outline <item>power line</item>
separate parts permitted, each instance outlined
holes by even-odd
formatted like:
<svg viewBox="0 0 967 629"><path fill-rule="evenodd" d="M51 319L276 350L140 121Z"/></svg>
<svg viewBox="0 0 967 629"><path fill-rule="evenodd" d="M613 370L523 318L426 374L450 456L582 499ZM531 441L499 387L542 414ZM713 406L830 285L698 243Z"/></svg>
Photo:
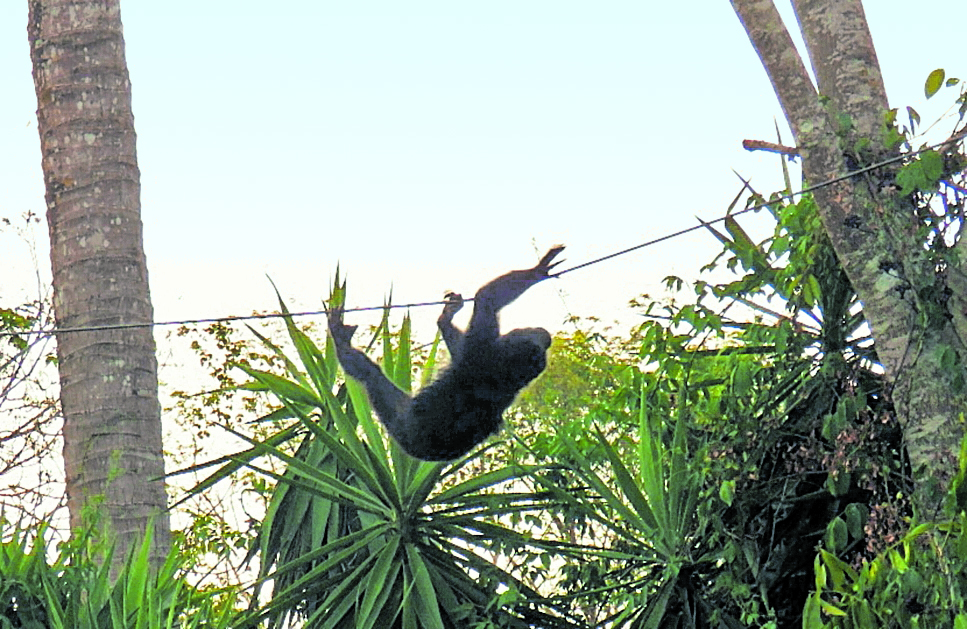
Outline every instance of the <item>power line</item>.
<svg viewBox="0 0 967 629"><path fill-rule="evenodd" d="M907 159L918 155L924 152L963 138L964 133L930 146L926 146L913 152L893 157L806 188L781 195L778 199L761 203L691 227L683 229L599 258L577 265L554 274L555 277L616 257L669 240L724 221L728 218L737 216L748 212L762 209L781 201L812 192Z"/></svg>
<svg viewBox="0 0 967 629"><path fill-rule="evenodd" d="M327 314L325 310L289 313L268 313L195 319L178 320L144 323L125 323L78 327L29 330L18 332L0 332L0 337L39 335L52 335L68 333L105 331L194 324L223 323L241 321L292 317L319 316ZM445 304L444 300L434 302L419 302L404 304L389 305L390 308L410 308ZM385 309L386 306L346 308L343 312L359 312ZM472 298L463 301L473 301Z"/></svg>
<svg viewBox="0 0 967 629"><path fill-rule="evenodd" d="M967 131L932 145L926 146L914 151L893 157L800 190L781 195L776 199L751 206L715 219L692 226L554 273L551 277L559 277L567 273L580 269L699 230L745 213L765 208L778 202L815 191L913 157L925 152L962 139L967 135ZM222 323L240 321L326 315L324 310L290 313L272 313L141 323L126 323L68 328L41 329L16 332L0 332L0 338L15 336L50 335L84 332L91 332L195 324ZM389 305L389 308L412 308L446 304L445 300ZM346 308L344 312L356 312L382 310L388 306ZM472 302L473 298L467 298L464 302Z"/></svg>

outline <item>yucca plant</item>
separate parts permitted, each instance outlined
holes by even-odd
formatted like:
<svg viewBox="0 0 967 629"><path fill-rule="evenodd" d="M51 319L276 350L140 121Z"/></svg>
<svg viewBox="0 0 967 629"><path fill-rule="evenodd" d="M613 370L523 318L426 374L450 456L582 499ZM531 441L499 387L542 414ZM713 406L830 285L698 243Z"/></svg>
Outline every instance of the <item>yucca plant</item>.
<svg viewBox="0 0 967 629"><path fill-rule="evenodd" d="M571 508L586 513L610 541L610 552L601 555L608 572L606 578L597 577L599 588L586 584L578 595L606 601L613 612L606 625L646 629L704 626L714 609L695 598L693 576L718 559L717 548L708 535L707 518L720 506L707 502L707 483L701 459L689 446L689 432L693 425L683 413L669 421L655 412L655 408L647 403L649 379L635 378L641 388L637 432L619 437L598 431L595 455L575 445L570 448L572 470L589 489L587 497L550 487L563 498L571 496Z"/></svg>
<svg viewBox="0 0 967 629"><path fill-rule="evenodd" d="M260 587L271 582L273 589L267 605L256 605L263 597L256 589L252 611L240 627L259 626L282 627L296 621L313 628L417 628L440 629L492 622L505 627L577 627L542 600L541 594L490 558L526 549L530 552L554 552L557 545L535 539L504 524L511 517L548 506L548 496L525 490L516 480L536 469L522 465L490 466L491 471L475 476L466 473L467 465L488 452L485 448L453 463L427 463L411 458L386 437L373 418L364 390L354 381L337 381L338 365L331 342L321 349L287 317L287 334L298 355L298 363L265 336L258 337L282 360L284 375L239 365L253 380L246 387L272 394L282 406L266 418L291 422L279 433L262 442L242 436L252 448L234 457L198 487L207 487L244 464L278 481L259 534ZM409 389L412 368L408 317L404 321L395 347L388 329L388 307L375 337L382 340L384 371L404 389ZM280 475L257 463L260 456L276 457L285 463L286 471ZM331 304L344 304L345 288L337 274ZM439 338L434 342L424 369L425 381L432 372ZM295 448L283 445L297 439Z"/></svg>
<svg viewBox="0 0 967 629"><path fill-rule="evenodd" d="M0 545L0 627L21 627L35 629L164 629L225 628L234 627L238 613L233 607L234 598L229 590L200 592L183 579L184 557L178 547L173 548L162 568L154 574L149 567L150 529L140 548L134 548L116 579L110 577L112 550L95 541L94 527L75 533L75 537L62 545L56 560L49 564L45 525L41 525L32 530L14 528Z"/></svg>

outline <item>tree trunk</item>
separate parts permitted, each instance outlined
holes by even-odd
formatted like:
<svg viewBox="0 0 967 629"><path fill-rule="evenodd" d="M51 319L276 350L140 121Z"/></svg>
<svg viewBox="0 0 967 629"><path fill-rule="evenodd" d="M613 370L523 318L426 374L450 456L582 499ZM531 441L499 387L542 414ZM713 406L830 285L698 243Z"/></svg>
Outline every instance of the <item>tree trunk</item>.
<svg viewBox="0 0 967 629"><path fill-rule="evenodd" d="M926 517L936 513L956 463L964 428L957 418L965 406L961 383L967 382L964 366L966 330L957 330L958 319L947 308L966 297L937 272L938 258L924 247L923 225L911 196L900 197L894 182L898 166L890 166L822 188L813 193L829 238L862 304L875 338L876 351L890 382L918 487L915 502ZM899 146L886 146L889 104L861 0L793 0L794 6L818 86L814 86L771 0L731 0L734 7L769 76L796 139L807 184L814 185L899 154ZM948 261L950 271L962 271L961 263Z"/></svg>
<svg viewBox="0 0 967 629"><path fill-rule="evenodd" d="M136 159L130 83L126 66L118 0L29 0L28 32L36 93L51 249L56 327L67 328L153 322L142 237L139 172ZM156 566L166 556L170 538L164 483L158 478L164 474L155 348L151 327L58 333L57 344L64 425L64 456L71 527L81 526L85 506L102 504L108 525L117 538L115 569L152 518L155 524L152 559Z"/></svg>

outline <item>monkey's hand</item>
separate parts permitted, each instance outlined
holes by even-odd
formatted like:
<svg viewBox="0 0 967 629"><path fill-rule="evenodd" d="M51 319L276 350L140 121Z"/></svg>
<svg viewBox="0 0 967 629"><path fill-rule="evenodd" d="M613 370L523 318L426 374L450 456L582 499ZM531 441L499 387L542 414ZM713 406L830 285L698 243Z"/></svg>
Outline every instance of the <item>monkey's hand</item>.
<svg viewBox="0 0 967 629"><path fill-rule="evenodd" d="M544 279L554 277L550 272L554 267L560 264L563 260L552 263L552 260L566 247L563 245L555 245L549 250L532 270L537 279Z"/></svg>
<svg viewBox="0 0 967 629"><path fill-rule="evenodd" d="M446 304L438 320L439 323L448 323L452 322L453 316L464 306L464 300L461 294L450 291L448 291L445 295Z"/></svg>
<svg viewBox="0 0 967 629"><path fill-rule="evenodd" d="M351 346L351 339L358 326L344 324L343 319L343 307L331 308L327 313L330 336L335 344L339 347L347 347Z"/></svg>

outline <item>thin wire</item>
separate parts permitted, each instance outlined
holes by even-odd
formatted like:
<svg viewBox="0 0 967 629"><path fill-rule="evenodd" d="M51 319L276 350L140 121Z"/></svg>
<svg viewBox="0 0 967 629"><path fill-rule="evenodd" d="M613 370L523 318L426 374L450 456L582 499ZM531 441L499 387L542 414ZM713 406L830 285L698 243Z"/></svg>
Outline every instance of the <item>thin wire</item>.
<svg viewBox="0 0 967 629"><path fill-rule="evenodd" d="M964 139L967 135L966 131L935 144L893 157L806 188L781 195L778 199L758 204L654 239L563 270L550 276L555 278L579 269L583 268L696 231L748 212L765 208L782 200L809 193L910 158L944 145ZM271 313L143 323L126 323L97 326L86 326L70 328L29 330L18 332L0 332L0 338L16 336L47 335L129 329L194 324L218 323L291 317L318 316L326 314L325 310L291 313ZM390 308L413 308L436 305L444 305L447 301L436 301L389 305ZM384 309L386 306L347 308L344 312L358 312ZM463 302L473 302L472 297Z"/></svg>
<svg viewBox="0 0 967 629"><path fill-rule="evenodd" d="M724 216L689 227L596 259L568 268L556 273L551 277L558 277L567 273L592 265L693 232L724 221L731 217L762 209L781 201L812 192L858 176L917 155L926 151L964 138L965 134L960 134L930 146L924 147L916 151L891 158L845 174L824 182L796 191L784 194L777 199L752 206L728 214Z"/></svg>
<svg viewBox="0 0 967 629"><path fill-rule="evenodd" d="M290 313L267 313L247 315L242 315L145 323L125 323L82 327L29 330L18 332L0 332L0 338L8 336L23 336L47 334L49 335L69 333L133 329L148 327L155 327L194 324L220 323L240 321L293 317L315 316L326 315L326 310L319 310ZM389 305L390 308L411 308L446 304L445 300L434 302L419 302L404 304ZM346 308L343 312L357 312L377 310L383 310L385 306ZM473 301L471 297L463 302Z"/></svg>

